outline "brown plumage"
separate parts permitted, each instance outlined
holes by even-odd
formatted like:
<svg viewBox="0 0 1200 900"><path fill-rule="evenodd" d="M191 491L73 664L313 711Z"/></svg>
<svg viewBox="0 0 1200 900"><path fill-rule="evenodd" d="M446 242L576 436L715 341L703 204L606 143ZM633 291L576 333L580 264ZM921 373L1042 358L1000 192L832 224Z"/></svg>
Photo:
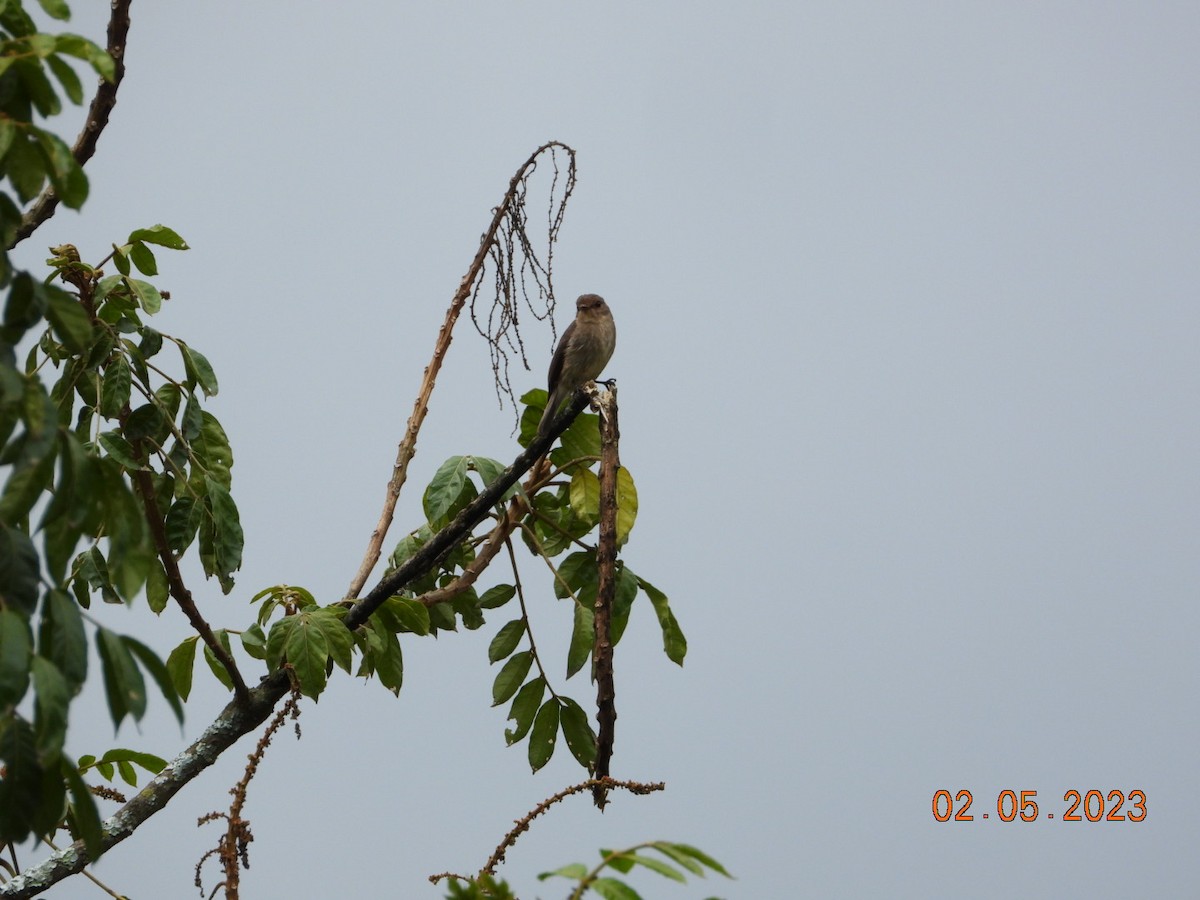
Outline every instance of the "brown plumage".
<svg viewBox="0 0 1200 900"><path fill-rule="evenodd" d="M537 433L542 435L556 413L582 386L598 377L613 354L616 342L615 324L608 306L601 296L594 294L584 294L576 300L577 315L562 335L551 362L548 379L548 399Z"/></svg>

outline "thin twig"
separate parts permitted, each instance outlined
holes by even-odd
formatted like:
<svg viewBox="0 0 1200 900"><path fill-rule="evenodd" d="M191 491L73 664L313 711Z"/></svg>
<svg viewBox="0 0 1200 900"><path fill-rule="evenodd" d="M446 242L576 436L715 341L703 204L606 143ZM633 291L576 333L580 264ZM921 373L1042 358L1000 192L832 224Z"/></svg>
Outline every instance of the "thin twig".
<svg viewBox="0 0 1200 900"><path fill-rule="evenodd" d="M108 123L111 112L116 103L117 91L125 73L124 56L130 21L129 11L131 0L111 0L111 10L107 33L107 51L115 63L112 81L102 79L89 109L86 121L77 138L72 151L76 161L81 167L94 155L100 135ZM29 236L55 212L59 199L52 186L47 186L33 206L25 213L13 243L14 246Z"/></svg>
<svg viewBox="0 0 1200 900"><path fill-rule="evenodd" d="M506 853L515 843L521 834L528 830L533 820L546 812L554 805L568 797L594 787L602 781L606 788L623 788L635 794L642 795L665 790L665 783L661 782L644 783L632 781L622 781L607 779L589 779L567 788L542 801L523 817L515 822L515 827L509 831L480 871L480 875L494 875L497 866L505 860Z"/></svg>

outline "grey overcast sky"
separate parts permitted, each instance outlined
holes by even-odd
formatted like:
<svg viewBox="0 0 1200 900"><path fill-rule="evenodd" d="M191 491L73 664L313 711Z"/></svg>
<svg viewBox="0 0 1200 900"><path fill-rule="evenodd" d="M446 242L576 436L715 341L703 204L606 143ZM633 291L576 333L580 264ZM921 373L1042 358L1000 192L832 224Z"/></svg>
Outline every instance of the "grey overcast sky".
<svg viewBox="0 0 1200 900"><path fill-rule="evenodd" d="M555 261L561 311L582 291L603 293L617 317L623 460L637 480L642 507L626 561L669 594L691 644L683 670L665 660L650 609L639 607L617 654L618 726L614 774L669 784L664 795L618 798L602 817L584 800L562 805L510 851L503 873L526 899L565 893L535 873L656 837L694 843L724 862L738 881L677 886L652 876L636 882L646 897L1185 897L1200 891L1197 638L1200 633L1200 422L1197 415L1200 258L1200 5L1184 2L824 3L260 2L152 3L134 3L126 84L89 172L94 190L82 216L62 211L22 251L29 262L64 240L95 260L133 228L163 221L187 237L191 252L160 255L161 283L173 296L155 325L206 352L223 382L212 408L230 432L248 552L235 595L198 590L210 621L239 628L255 590L284 581L336 600L359 562L407 414L445 308L512 173L537 145L556 138L578 149L580 174ZM400 697L343 677L302 717L303 740L278 736L248 798L255 840L242 891L252 897L442 896L425 875L478 869L515 817L581 774L565 756L531 777L522 748L504 749L502 709L491 710L486 645L508 610L481 631L405 643L406 685ZM434 399L393 538L419 522L419 490L448 454L515 455L510 411L497 409L484 344L462 322ZM223 805L253 742L247 740L97 867L99 876L135 898L191 896L192 865L218 836L195 817ZM159 702L139 732L127 725L115 742L171 756L217 712L225 698L203 675L182 736ZM1145 822L1064 822L1066 791L1145 793ZM143 610L98 609L105 622L167 651L187 633L176 613L149 624ZM99 690L78 704L76 754L113 746ZM973 791L975 821L936 823L930 805L936 790ZM999 822L995 799L1003 790L1038 791L1038 822ZM548 328L525 333L534 371L518 373L517 391L542 385L552 341ZM563 618L535 565L525 565L549 645ZM78 3L73 28L101 39L106 3ZM94 896L81 881L53 896Z"/></svg>

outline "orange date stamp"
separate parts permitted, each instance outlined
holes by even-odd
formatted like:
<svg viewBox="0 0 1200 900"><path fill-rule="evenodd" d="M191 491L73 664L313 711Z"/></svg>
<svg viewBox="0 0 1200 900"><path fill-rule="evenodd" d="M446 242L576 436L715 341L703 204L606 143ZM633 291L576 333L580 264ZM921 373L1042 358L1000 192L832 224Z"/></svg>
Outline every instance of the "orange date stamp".
<svg viewBox="0 0 1200 900"><path fill-rule="evenodd" d="M1145 793L1139 789L1102 791L1069 789L1063 795L1063 806L1058 815L1053 811L1043 811L1037 799L1037 790L1003 790L996 796L995 815L1001 822L1033 822L1040 818L1068 822L1143 822L1147 816L1147 801ZM933 793L932 810L934 819L939 822L970 822L980 818L987 821L991 815L991 811L972 811L975 800L971 790L963 789L952 795L950 791L942 789Z"/></svg>

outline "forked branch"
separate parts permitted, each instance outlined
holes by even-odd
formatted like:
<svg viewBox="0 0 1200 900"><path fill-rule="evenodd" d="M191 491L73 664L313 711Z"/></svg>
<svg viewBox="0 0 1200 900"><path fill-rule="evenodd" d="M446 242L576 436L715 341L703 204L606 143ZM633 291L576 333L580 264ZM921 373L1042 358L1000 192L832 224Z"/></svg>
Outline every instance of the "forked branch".
<svg viewBox="0 0 1200 900"><path fill-rule="evenodd" d="M451 343L453 330L467 300L477 293L489 256L497 261L498 272L503 268L504 250L498 238L504 232L509 247L505 283L511 280L511 234L514 230L522 236L527 258L533 253L525 234L523 207L527 180L542 155L562 148L571 158L570 178L573 183L574 150L559 142L551 141L538 148L518 169L480 242L479 247L451 301L435 342L432 358L427 366L403 436L399 444L392 475L387 486L383 508L378 521L370 536L364 557L347 590L346 598L356 599L379 559L383 542L393 520L395 507L406 479L409 463L415 454L418 434L428 412L428 404L444 359ZM549 237L551 246L561 220L561 205L557 218L552 217ZM549 269L547 265L544 270L548 283Z"/></svg>

